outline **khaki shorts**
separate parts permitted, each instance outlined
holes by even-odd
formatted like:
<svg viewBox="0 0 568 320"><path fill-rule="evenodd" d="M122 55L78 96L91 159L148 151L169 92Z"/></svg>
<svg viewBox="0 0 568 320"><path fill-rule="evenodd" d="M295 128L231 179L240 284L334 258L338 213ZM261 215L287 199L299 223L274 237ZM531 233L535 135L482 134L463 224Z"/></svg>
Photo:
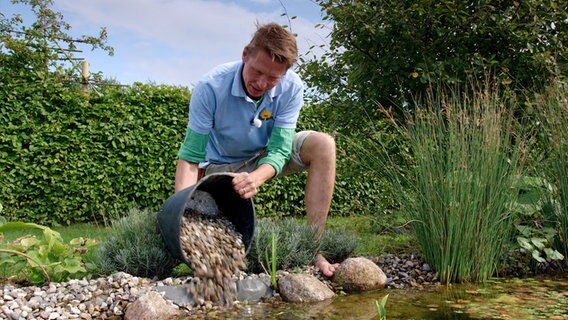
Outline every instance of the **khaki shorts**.
<svg viewBox="0 0 568 320"><path fill-rule="evenodd" d="M307 136L315 131L301 131L296 133L293 140L291 158L284 166L281 172L277 177L281 177L296 173L306 171L309 166L303 163L300 157L300 151ZM267 154L267 150L265 149L253 157L247 160L235 163L227 164L208 164L205 168L205 175L221 172L250 172L254 170L258 167L258 162Z"/></svg>

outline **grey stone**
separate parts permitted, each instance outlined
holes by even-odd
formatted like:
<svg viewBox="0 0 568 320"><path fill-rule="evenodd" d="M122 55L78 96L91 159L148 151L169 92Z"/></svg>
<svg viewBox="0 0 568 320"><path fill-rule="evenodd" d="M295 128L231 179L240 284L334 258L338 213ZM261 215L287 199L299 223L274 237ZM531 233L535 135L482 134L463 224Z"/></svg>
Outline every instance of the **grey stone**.
<svg viewBox="0 0 568 320"><path fill-rule="evenodd" d="M154 290L161 293L164 293L164 298L170 300L178 305L190 304L194 301L191 296L187 294L187 289L182 285L175 286L157 286Z"/></svg>
<svg viewBox="0 0 568 320"><path fill-rule="evenodd" d="M237 299L240 301L256 302L263 298L268 298L273 295L273 291L270 285L270 281L266 277L261 278L247 278L237 281Z"/></svg>
<svg viewBox="0 0 568 320"><path fill-rule="evenodd" d="M334 297L335 296L334 292L314 276L307 274L289 274L280 278L278 282L279 292L283 299L290 302L310 302L323 301Z"/></svg>

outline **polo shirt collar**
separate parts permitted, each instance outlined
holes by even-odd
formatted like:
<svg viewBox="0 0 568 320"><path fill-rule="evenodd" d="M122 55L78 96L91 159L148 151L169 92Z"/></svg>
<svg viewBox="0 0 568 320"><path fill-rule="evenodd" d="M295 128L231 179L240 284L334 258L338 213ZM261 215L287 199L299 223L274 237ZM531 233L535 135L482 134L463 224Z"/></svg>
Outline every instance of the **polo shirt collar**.
<svg viewBox="0 0 568 320"><path fill-rule="evenodd" d="M235 73L231 90L231 94L236 97L241 97L247 99L246 91L245 91L241 80L241 76L244 66L244 62L241 61ZM270 102L272 102L273 98L280 94L282 92L282 88L281 84L284 79L286 75L285 73L280 82L273 88L265 93L264 94L264 99L269 99Z"/></svg>

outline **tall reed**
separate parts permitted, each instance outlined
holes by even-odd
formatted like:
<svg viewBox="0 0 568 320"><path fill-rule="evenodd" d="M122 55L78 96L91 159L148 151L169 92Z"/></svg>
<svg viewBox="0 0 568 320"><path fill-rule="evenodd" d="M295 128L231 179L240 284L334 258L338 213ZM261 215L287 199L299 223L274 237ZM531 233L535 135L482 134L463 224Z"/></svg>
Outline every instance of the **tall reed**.
<svg viewBox="0 0 568 320"><path fill-rule="evenodd" d="M511 183L518 169L520 144L517 136L513 135L512 99L505 98L499 93L491 90L463 91L447 89L440 89L416 103L415 112L409 115L405 126L398 126L401 133L406 136L406 144L411 152L411 164L404 166L398 163L379 146L374 154L369 150L360 150L366 157L369 168L388 177L399 189L398 195L401 208L414 223L414 228L419 245L425 258L436 270L443 282L482 282L494 274L512 231L512 225L509 206L516 195Z"/></svg>
<svg viewBox="0 0 568 320"><path fill-rule="evenodd" d="M513 120L510 101L496 92L486 91L461 94L454 90L448 93L440 93L426 100L428 105L419 108L408 130L415 163L413 179L410 184L413 188L414 201L409 202L409 212L418 222L415 229L418 241L426 259L433 264L442 280L446 282L484 281L494 274L513 228L508 207L515 195L512 187L513 177L517 170L519 150L512 135Z"/></svg>
<svg viewBox="0 0 568 320"><path fill-rule="evenodd" d="M566 264L568 265L568 84L559 81L556 81L545 94L537 97L536 102L536 110L540 110L539 114L542 125L545 141L545 146L548 151L548 155L545 168L548 180L552 183L554 187L551 195L551 199L555 205L551 216L547 217L552 220L551 222L557 226L557 240L554 245L556 250L560 251L564 255Z"/></svg>

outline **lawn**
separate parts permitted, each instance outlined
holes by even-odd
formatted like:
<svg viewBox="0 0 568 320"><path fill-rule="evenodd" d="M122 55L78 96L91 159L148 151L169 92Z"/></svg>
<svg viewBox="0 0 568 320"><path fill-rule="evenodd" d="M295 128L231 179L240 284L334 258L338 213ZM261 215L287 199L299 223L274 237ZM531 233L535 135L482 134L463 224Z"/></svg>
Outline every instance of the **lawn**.
<svg viewBox="0 0 568 320"><path fill-rule="evenodd" d="M380 218L368 215L358 215L347 217L331 217L328 219L327 228L332 229L342 229L346 232L355 234L358 240L358 244L354 254L358 256L375 256L387 253L405 253L416 252L417 246L415 238L403 221L398 217L389 216ZM60 233L64 242L68 242L72 239L81 237L93 239L99 242L104 240L109 235L110 229L100 226L89 224L78 224L69 226L59 226L51 228ZM36 229L14 230L6 231L2 240L3 244L29 234L41 236L41 231Z"/></svg>
<svg viewBox="0 0 568 320"><path fill-rule="evenodd" d="M72 239L81 237L88 238L100 241L104 240L108 235L110 229L104 227L91 224L77 224L69 226L59 226L51 228L60 233L64 242L68 242ZM34 235L37 237L41 236L42 231L34 228L28 229L9 230L3 233L3 239L0 243L4 243L12 241L20 237L28 235Z"/></svg>

